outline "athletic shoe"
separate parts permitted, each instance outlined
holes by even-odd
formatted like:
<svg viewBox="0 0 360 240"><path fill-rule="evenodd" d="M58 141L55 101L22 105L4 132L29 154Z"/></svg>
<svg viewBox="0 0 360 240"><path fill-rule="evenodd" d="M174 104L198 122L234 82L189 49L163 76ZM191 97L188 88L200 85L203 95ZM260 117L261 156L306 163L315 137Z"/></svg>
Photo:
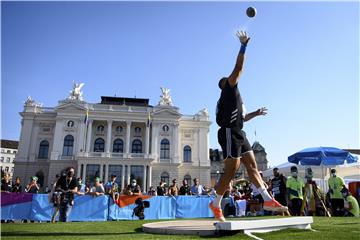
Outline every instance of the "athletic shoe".
<svg viewBox="0 0 360 240"><path fill-rule="evenodd" d="M264 210L271 211L284 212L288 210L288 208L282 205L277 201L274 199L273 199L269 201L264 201L264 202L263 206Z"/></svg>
<svg viewBox="0 0 360 240"><path fill-rule="evenodd" d="M222 212L222 209L217 207L214 207L213 203L212 201L209 205L209 207L213 213L216 219L217 219L221 222L225 222L225 219Z"/></svg>

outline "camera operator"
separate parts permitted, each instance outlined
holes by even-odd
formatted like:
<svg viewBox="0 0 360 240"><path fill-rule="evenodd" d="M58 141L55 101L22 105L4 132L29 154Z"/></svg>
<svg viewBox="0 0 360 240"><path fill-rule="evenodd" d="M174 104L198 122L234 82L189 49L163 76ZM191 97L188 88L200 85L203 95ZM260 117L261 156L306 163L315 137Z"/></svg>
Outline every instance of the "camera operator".
<svg viewBox="0 0 360 240"><path fill-rule="evenodd" d="M78 189L78 184L76 179L74 176L74 168L70 166L67 170L67 172L66 176L61 176L57 182L56 183L56 187L55 191L57 192L61 192L61 199L59 211L60 212L59 221L64 222L66 222L74 202L74 193L76 193Z"/></svg>

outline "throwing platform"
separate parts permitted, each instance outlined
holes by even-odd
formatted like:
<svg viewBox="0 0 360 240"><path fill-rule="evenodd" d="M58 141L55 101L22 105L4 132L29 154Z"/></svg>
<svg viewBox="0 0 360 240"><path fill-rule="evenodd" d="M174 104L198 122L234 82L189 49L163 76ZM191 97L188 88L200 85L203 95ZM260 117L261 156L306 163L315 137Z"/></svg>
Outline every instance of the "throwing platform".
<svg viewBox="0 0 360 240"><path fill-rule="evenodd" d="M311 217L289 217L285 218L261 219L256 219L240 220L223 222L204 220L183 220L148 223L143 225L143 232L162 234L175 235L196 235L205 236L223 234L228 234L231 232L241 232L254 238L260 239L250 233L261 233L290 228L305 229L310 230L314 219Z"/></svg>

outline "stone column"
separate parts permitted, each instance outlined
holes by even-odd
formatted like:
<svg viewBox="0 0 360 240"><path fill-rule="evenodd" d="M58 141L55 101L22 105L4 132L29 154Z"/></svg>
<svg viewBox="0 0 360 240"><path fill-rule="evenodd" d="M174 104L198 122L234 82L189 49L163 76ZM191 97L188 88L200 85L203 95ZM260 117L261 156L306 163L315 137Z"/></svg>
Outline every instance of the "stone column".
<svg viewBox="0 0 360 240"><path fill-rule="evenodd" d="M21 158L22 161L27 161L29 154L30 145L31 141L31 136L33 125L34 120L32 119L34 118L33 116L29 117L28 116L24 116L21 122L21 131L19 144L18 148L18 152L16 156L18 162Z"/></svg>
<svg viewBox="0 0 360 240"><path fill-rule="evenodd" d="M149 146L150 138L149 140L150 133L150 129L148 125L146 123L146 128L145 143L145 157L148 157L149 153Z"/></svg>
<svg viewBox="0 0 360 240"><path fill-rule="evenodd" d="M84 165L83 170L83 174L82 179L85 184L86 182L86 166L87 166L84 162L84 164L83 167Z"/></svg>
<svg viewBox="0 0 360 240"><path fill-rule="evenodd" d="M126 145L125 153L127 157L128 157L128 156L130 152L130 137L131 133L130 135L131 131L131 121L126 121L126 138L125 147Z"/></svg>
<svg viewBox="0 0 360 240"><path fill-rule="evenodd" d="M110 156L111 143L112 135L112 122L113 122L112 120L108 120L107 123L107 133L106 148L106 153L109 158Z"/></svg>
<svg viewBox="0 0 360 240"><path fill-rule="evenodd" d="M87 132L86 139L87 137L86 141L87 139L86 144L86 153L89 153L91 151L91 147L92 129L93 120L88 120Z"/></svg>
<svg viewBox="0 0 360 240"><path fill-rule="evenodd" d="M99 177L102 182L103 180L103 175L104 169L103 171L104 165L102 164L100 164L100 173Z"/></svg>
<svg viewBox="0 0 360 240"><path fill-rule="evenodd" d="M131 178L130 180L131 170L131 165L128 165L127 174L127 182L129 185Z"/></svg>
<svg viewBox="0 0 360 240"><path fill-rule="evenodd" d="M143 174L143 181L142 192L147 192L147 184L146 186L147 180L147 176L146 171L147 167L148 166L144 165Z"/></svg>
<svg viewBox="0 0 360 240"><path fill-rule="evenodd" d="M64 120L62 119L57 119L55 127L54 137L52 151L51 156L51 160L57 160L58 158L62 153L62 148L63 144L62 142L63 134Z"/></svg>
<svg viewBox="0 0 360 240"><path fill-rule="evenodd" d="M122 171L121 180L121 184L122 188L125 188L124 183L125 185L125 165L122 165Z"/></svg>
<svg viewBox="0 0 360 240"><path fill-rule="evenodd" d="M104 185L108 180L108 164L103 165L104 167L105 172L104 181Z"/></svg>
<svg viewBox="0 0 360 240"><path fill-rule="evenodd" d="M158 153L158 126L157 124L153 124L152 133L152 153L151 153L155 159L157 161L158 161L158 157L157 159Z"/></svg>
<svg viewBox="0 0 360 240"><path fill-rule="evenodd" d="M148 185L149 187L152 186L152 169L151 165L149 165L148 170L148 177L149 181L148 179Z"/></svg>
<svg viewBox="0 0 360 240"><path fill-rule="evenodd" d="M79 125L78 138L77 137L78 141L76 152L79 153L75 155L78 155L82 153L85 152L85 148L84 144L85 140L85 130L86 124L82 121L84 120L80 120L78 121Z"/></svg>
<svg viewBox="0 0 360 240"><path fill-rule="evenodd" d="M179 124L177 123L174 124L173 133L173 140L174 142L173 147L174 145L173 154L173 161L174 163L178 163L179 161L179 141L180 143L178 135L179 129Z"/></svg>

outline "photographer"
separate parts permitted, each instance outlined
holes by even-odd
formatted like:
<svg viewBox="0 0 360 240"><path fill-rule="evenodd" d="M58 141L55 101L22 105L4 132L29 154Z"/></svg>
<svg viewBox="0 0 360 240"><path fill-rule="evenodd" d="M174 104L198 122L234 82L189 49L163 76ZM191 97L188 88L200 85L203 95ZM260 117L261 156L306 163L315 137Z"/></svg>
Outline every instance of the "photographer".
<svg viewBox="0 0 360 240"><path fill-rule="evenodd" d="M32 176L34 177L31 177L31 182L26 186L25 191L25 192L29 193L33 193L37 194L40 188L41 187L37 184L38 178L36 176Z"/></svg>
<svg viewBox="0 0 360 240"><path fill-rule="evenodd" d="M64 222L66 222L70 212L73 205L74 197L74 192L75 194L78 190L78 184L76 179L74 176L74 168L70 166L67 170L67 172L66 176L61 176L57 182L56 181L56 186L55 191L57 192L61 192L60 208L59 209L60 214L59 221Z"/></svg>

